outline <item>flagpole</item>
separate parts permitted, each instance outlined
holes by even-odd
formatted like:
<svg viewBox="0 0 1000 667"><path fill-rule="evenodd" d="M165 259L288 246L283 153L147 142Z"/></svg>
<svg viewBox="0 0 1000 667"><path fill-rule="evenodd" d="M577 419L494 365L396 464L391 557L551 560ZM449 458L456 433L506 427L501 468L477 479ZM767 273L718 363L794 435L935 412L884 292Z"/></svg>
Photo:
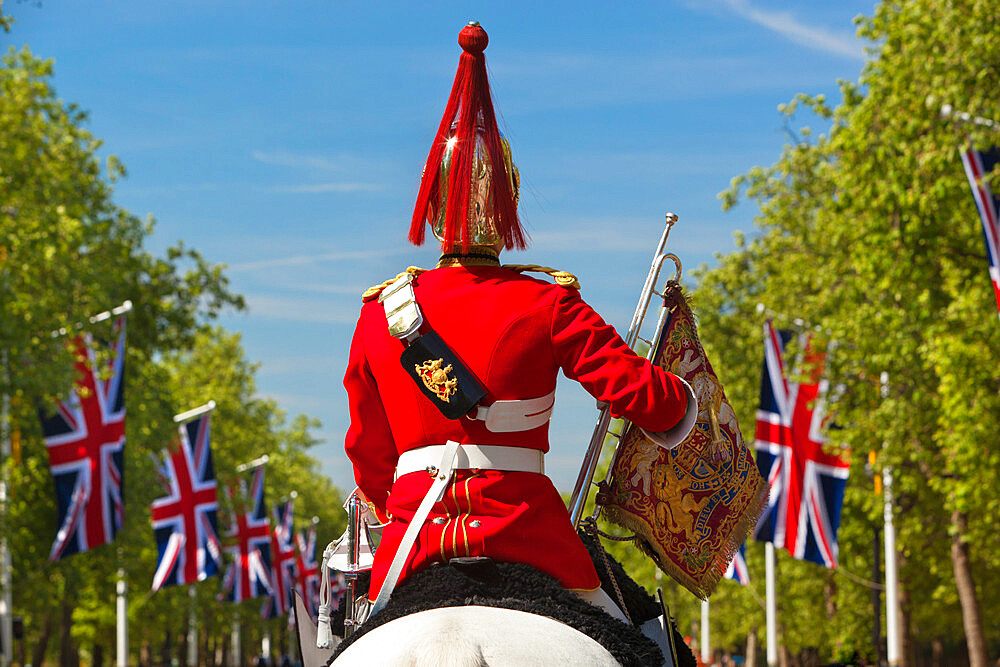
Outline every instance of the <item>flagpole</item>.
<svg viewBox="0 0 1000 667"><path fill-rule="evenodd" d="M240 464L236 467L236 472L241 473L265 464L269 461L269 456L265 454L262 456L247 462ZM214 401L209 402L215 407L214 406Z"/></svg>
<svg viewBox="0 0 1000 667"><path fill-rule="evenodd" d="M261 640L261 654L265 657L267 664L270 664L271 650L271 639L270 626L265 626L264 633Z"/></svg>
<svg viewBox="0 0 1000 667"><path fill-rule="evenodd" d="M133 309L133 304L130 300L126 300L121 305L88 318L89 324L95 324L108 319L114 316L118 316L126 314ZM63 327L52 332L52 336L55 337L68 334L70 329ZM82 329L85 323L77 323L75 326L76 329Z"/></svg>
<svg viewBox="0 0 1000 667"><path fill-rule="evenodd" d="M11 560L7 542L8 528L7 524L9 472L8 461L11 456L9 398L6 388L8 384L7 353L5 349L0 360L4 390L0 399L0 427L2 434L0 441L0 497L0 588L2 592L0 599L0 642L2 642L2 654L0 654L0 665L7 667L13 663L13 639L11 577Z"/></svg>
<svg viewBox="0 0 1000 667"><path fill-rule="evenodd" d="M893 480L891 467L887 466L883 469L883 491L884 505L883 509L884 527L885 575L886 623L887 659L889 667L899 666L900 643L898 617L898 596L897 591L898 577L896 557L895 534L893 519L893 503L892 488ZM884 401L889 395L889 376L886 371L880 374L881 397Z"/></svg>
<svg viewBox="0 0 1000 667"><path fill-rule="evenodd" d="M891 470L887 468L883 472L885 537L884 535L885 549L886 624L887 658L889 667L895 667L899 665L900 641L898 620L897 573L895 538L895 532L893 523L892 490L893 480Z"/></svg>
<svg viewBox="0 0 1000 667"><path fill-rule="evenodd" d="M241 664L241 625L238 610L234 610L231 633L231 654L230 666L237 667ZM236 466L236 473L242 473L266 464L269 460L269 456L265 454L262 456ZM210 401L214 405L214 401Z"/></svg>
<svg viewBox="0 0 1000 667"><path fill-rule="evenodd" d="M710 645L709 608L709 601L705 599L701 601L701 621L700 646L701 660L706 665L711 664L712 655Z"/></svg>
<svg viewBox="0 0 1000 667"><path fill-rule="evenodd" d="M966 122L994 129L1000 129L1000 122L990 119L971 115L970 113L955 110L950 104L943 104L940 109L941 118L954 118L960 121Z"/></svg>
<svg viewBox="0 0 1000 667"><path fill-rule="evenodd" d="M187 663L188 667L197 667L197 659L198 655L197 646L197 623L195 605L196 592L194 584L189 584L188 589L188 594L190 599L189 608L189 616L187 642Z"/></svg>
<svg viewBox="0 0 1000 667"><path fill-rule="evenodd" d="M777 627L776 614L775 565L775 548L773 542L769 541L765 543L766 585L766 647L768 667L776 667L778 660Z"/></svg>
<svg viewBox="0 0 1000 667"><path fill-rule="evenodd" d="M189 421L201 415L211 411L217 406L214 400L210 400L206 404L176 415L175 415L173 419L175 423L181 423Z"/></svg>
<svg viewBox="0 0 1000 667"><path fill-rule="evenodd" d="M127 584L124 568L119 567L117 574L116 593L116 612L117 616L116 629L116 667L128 667L129 651L127 605ZM121 560L121 551L119 547L119 563Z"/></svg>
<svg viewBox="0 0 1000 667"><path fill-rule="evenodd" d="M190 598L187 640L187 664L191 667L197 667L198 653L197 641L198 637L196 609L196 592L194 584L188 584L188 594ZM181 424L192 420L215 409L216 405L215 400L209 400L207 403L182 413L176 414L172 420L176 423Z"/></svg>
<svg viewBox="0 0 1000 667"><path fill-rule="evenodd" d="M238 611L234 609L231 634L230 661L229 663L231 667L239 667L241 664L241 642L240 631L241 631L239 615Z"/></svg>

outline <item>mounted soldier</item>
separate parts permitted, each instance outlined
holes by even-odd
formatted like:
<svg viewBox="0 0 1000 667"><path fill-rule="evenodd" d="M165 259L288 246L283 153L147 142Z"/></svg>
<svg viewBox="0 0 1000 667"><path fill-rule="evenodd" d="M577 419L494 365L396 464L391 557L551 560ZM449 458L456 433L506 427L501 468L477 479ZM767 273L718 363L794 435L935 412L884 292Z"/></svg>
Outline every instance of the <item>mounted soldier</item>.
<svg viewBox="0 0 1000 667"><path fill-rule="evenodd" d="M345 378L352 420L344 449L354 465L356 482L381 517L390 518L374 561L370 593L376 613L398 583L429 565L464 556L530 564L620 619L625 617L601 587L592 561L576 533L561 497L543 470L557 377L560 370L621 416L651 432L668 448L681 441L692 427L698 406L686 382L638 357L582 298L574 278L556 271L556 284L523 274L524 266L501 266L500 250L526 247L528 241L516 214L519 179L508 144L498 131L485 70L486 31L472 23L458 35L463 50L453 90L427 160L409 234L412 243L422 245L429 226L443 251L434 270L405 272L389 284L368 291L355 332Z"/></svg>
<svg viewBox="0 0 1000 667"><path fill-rule="evenodd" d="M604 554L596 539L598 511L581 525L581 513L611 415L629 423L612 466L618 473L601 484L598 502L616 522L636 530L635 543L695 595L707 597L761 509L766 490L735 426L716 417L731 409L697 339L693 316L679 288L680 262L663 249L675 216L670 215L626 342L582 298L574 275L545 267L500 264L501 250L526 248L528 240L517 216L519 175L496 122L483 56L489 37L476 22L458 34L463 51L449 100L426 162L409 232L409 241L421 246L429 228L443 252L433 270L410 268L365 293L345 376L351 420L345 443L359 489L349 498L349 529L324 555L323 576L329 564L348 574L345 646L363 632L364 651L357 642L337 655L337 665L396 660L406 654L406 664L445 664L441 655L412 663L412 651L427 648L422 635L436 635L435 648L466 650L467 664L491 664L484 656L492 651L502 664L546 664L552 649L539 634L562 646L567 664L634 664L676 664L664 610ZM543 469L558 372L580 383L603 407L569 510ZM653 293L665 299L647 361L631 351ZM661 294L653 287L664 259L674 259L679 270ZM329 594L321 607L318 646L331 646ZM380 544L363 564L371 524L382 524ZM367 599L354 595L357 573L371 568ZM589 524L587 546L576 530ZM420 597L423 588L433 590L432 602ZM542 611L529 600L547 600Z"/></svg>

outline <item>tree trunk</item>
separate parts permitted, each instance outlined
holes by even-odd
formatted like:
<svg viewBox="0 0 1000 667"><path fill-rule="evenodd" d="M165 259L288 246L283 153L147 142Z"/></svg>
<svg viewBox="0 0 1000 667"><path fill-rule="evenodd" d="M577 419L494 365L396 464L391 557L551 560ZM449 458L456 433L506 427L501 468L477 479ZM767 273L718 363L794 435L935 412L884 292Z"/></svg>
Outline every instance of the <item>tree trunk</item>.
<svg viewBox="0 0 1000 667"><path fill-rule="evenodd" d="M171 642L172 636L170 630L167 629L161 651L161 660L164 665L168 665L172 664L172 655Z"/></svg>
<svg viewBox="0 0 1000 667"><path fill-rule="evenodd" d="M177 660L177 664L186 667L188 666L187 659L188 634L186 631L179 633L179 639L176 644L176 653L175 657Z"/></svg>
<svg viewBox="0 0 1000 667"><path fill-rule="evenodd" d="M73 607L69 600L64 599L61 605L61 623L60 656L59 661L60 667L79 667L79 659L78 650L72 638L72 617Z"/></svg>
<svg viewBox="0 0 1000 667"><path fill-rule="evenodd" d="M932 658L931 667L945 667L944 662L944 648L942 639L939 637L935 637L932 641Z"/></svg>
<svg viewBox="0 0 1000 667"><path fill-rule="evenodd" d="M835 579L835 570L828 570L826 574L826 581L824 585L824 596L825 608L827 619L832 621L836 617L837 611L837 585Z"/></svg>
<svg viewBox="0 0 1000 667"><path fill-rule="evenodd" d="M104 647L99 643L93 644L92 663L93 667L103 667L104 661Z"/></svg>
<svg viewBox="0 0 1000 667"><path fill-rule="evenodd" d="M912 604L910 592L900 584L898 606L899 630L899 667L916 667L916 645L912 633L912 616L911 612Z"/></svg>
<svg viewBox="0 0 1000 667"><path fill-rule="evenodd" d="M953 532L951 554L956 586L961 606L963 622L968 650L970 667L987 667L987 658L981 614L969 561L969 546L963 539L967 529L967 518L964 513L952 511L951 522Z"/></svg>
<svg viewBox="0 0 1000 667"><path fill-rule="evenodd" d="M51 636L53 623L51 610L47 610L44 619L42 627L36 644L32 652L32 665L42 665L44 661L47 648Z"/></svg>
<svg viewBox="0 0 1000 667"><path fill-rule="evenodd" d="M779 641L779 652L778 650L779 667L793 667L791 653L787 646Z"/></svg>
<svg viewBox="0 0 1000 667"><path fill-rule="evenodd" d="M757 626L751 626L750 630L747 637L745 667L757 667Z"/></svg>
<svg viewBox="0 0 1000 667"><path fill-rule="evenodd" d="M898 619L899 657L898 667L915 667L915 647L911 631L911 601L907 584L900 575L897 585L897 598L896 602ZM897 548L896 553L898 572L902 575L905 571L906 557L903 551Z"/></svg>

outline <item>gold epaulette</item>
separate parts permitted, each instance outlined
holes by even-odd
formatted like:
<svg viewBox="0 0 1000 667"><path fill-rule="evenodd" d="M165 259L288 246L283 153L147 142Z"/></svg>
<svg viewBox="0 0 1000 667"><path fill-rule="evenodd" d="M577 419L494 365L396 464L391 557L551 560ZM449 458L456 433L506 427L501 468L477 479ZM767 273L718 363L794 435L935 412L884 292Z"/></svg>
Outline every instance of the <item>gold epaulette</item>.
<svg viewBox="0 0 1000 667"><path fill-rule="evenodd" d="M537 265L503 265L503 268L519 272L531 271L544 273L550 275L558 285L574 288L578 290L581 288L580 284L577 278L574 274L549 267Z"/></svg>
<svg viewBox="0 0 1000 667"><path fill-rule="evenodd" d="M400 273L395 277L386 281L381 284L371 287L364 292L361 299L366 302L378 297L384 289L406 274L410 274L416 277L427 270L414 266L410 266L405 271Z"/></svg>

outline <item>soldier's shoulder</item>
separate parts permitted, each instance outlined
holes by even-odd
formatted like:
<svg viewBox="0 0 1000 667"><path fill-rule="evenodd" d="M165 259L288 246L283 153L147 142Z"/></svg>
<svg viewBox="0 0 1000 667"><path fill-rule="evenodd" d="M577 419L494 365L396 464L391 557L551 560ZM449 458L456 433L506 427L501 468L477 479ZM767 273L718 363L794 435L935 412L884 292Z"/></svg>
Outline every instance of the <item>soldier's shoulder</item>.
<svg viewBox="0 0 1000 667"><path fill-rule="evenodd" d="M502 268L513 271L520 274L531 273L540 273L546 275L553 280L557 286L579 290L580 284L577 276L567 271L539 265L529 265L505 264ZM534 276L529 276L537 282L552 284L544 280Z"/></svg>
<svg viewBox="0 0 1000 667"><path fill-rule="evenodd" d="M410 266L402 272L380 284L368 288L362 295L362 301L367 303L378 298L384 289L399 279L406 275L410 275L416 277L428 270L413 266Z"/></svg>

